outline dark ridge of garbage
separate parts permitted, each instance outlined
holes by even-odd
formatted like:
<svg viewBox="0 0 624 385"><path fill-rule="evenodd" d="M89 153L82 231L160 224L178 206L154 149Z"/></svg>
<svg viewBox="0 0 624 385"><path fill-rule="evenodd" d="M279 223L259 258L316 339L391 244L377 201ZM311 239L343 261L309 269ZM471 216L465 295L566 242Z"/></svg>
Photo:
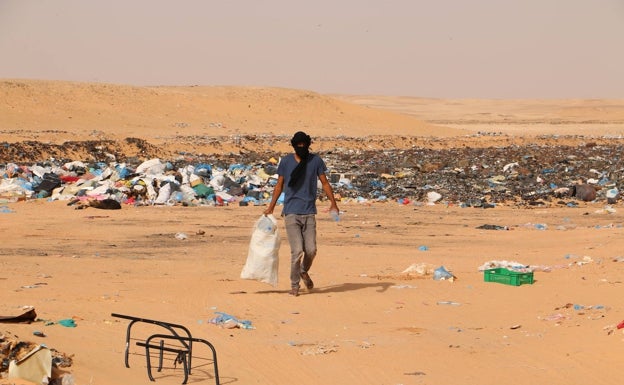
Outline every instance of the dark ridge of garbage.
<svg viewBox="0 0 624 385"><path fill-rule="evenodd" d="M328 154L324 157L333 167L335 172L347 174L352 178L353 192L367 196L411 196L418 200L424 200L428 191L436 191L444 196L444 200L465 202L476 199L491 202L501 202L520 199L525 201L550 200L555 197L554 190L561 187L569 187L595 178L598 190L608 187L619 187L624 169L618 146L555 146L543 147L533 145L495 148L422 149L353 152L349 154ZM341 193L348 196L355 195L348 190L341 189Z"/></svg>
<svg viewBox="0 0 624 385"><path fill-rule="evenodd" d="M581 141L576 145L511 145L492 147L464 147L443 148L425 147L373 149L361 148L366 141L362 138L352 141L358 145L347 146L348 138L333 138L335 146L331 147L325 142L314 141L318 147L327 149L318 151L328 164L330 180L336 193L345 198L360 198L382 200L408 197L415 201L426 201L430 192L441 194L441 201L464 203L468 206L487 208L498 202L513 202L526 205L539 205L554 201L558 204L567 204L562 198L584 200L605 199L607 190L620 189L624 170L619 139L609 143L608 138ZM37 164L59 166L69 161L82 160L92 165L125 162L131 170L147 159L158 158L171 164L173 171L187 165L208 164L217 169L227 170L231 165L261 165L267 174L272 175L277 171L275 165L267 163L270 158L278 158L282 153L270 149L272 143L285 142L286 138L257 135L243 135L239 137L195 139L213 143L228 140L241 144L237 152L205 154L193 151L178 151L162 148L137 138L128 138L122 143L103 140L97 141L69 142L59 145L47 144L29 141L4 145L5 149L0 155L1 161L25 164L35 158ZM233 178L238 185L234 195L249 193L248 187L241 188L246 178L239 175ZM246 147L244 142L260 142L269 147L258 152ZM267 180L265 186L253 186L266 192L271 187ZM57 180L44 176L42 181L51 184Z"/></svg>
<svg viewBox="0 0 624 385"><path fill-rule="evenodd" d="M0 142L0 164L11 162L20 163L45 161L52 158L65 161L81 160L86 161L104 161L112 159L119 162L126 162L128 158L139 157L145 159L151 158L172 159L185 155L206 159L216 159L226 161L240 161L249 156L254 157L279 156L281 152L289 151L289 136L268 134L216 136L192 136L174 135L170 137L159 137L160 144L155 144L143 139L131 137L118 141L105 138L103 132L97 140L73 141L54 143L31 140L16 142ZM624 138L616 137L585 137L576 135L560 136L547 135L534 137L515 137L497 133L480 133L456 138L382 135L362 137L352 137L340 136L314 138L312 147L314 152L325 153L333 152L348 153L355 151L371 151L394 150L398 151L415 148L442 149L469 148L506 148L512 146L571 146L576 147L624 144ZM487 141L482 140L487 136Z"/></svg>
<svg viewBox="0 0 624 385"><path fill-rule="evenodd" d="M55 144L36 141L24 141L17 143L0 142L0 147L4 150L0 151L0 163L6 163L11 162L15 163L38 162L53 159L65 162L80 160L106 161L117 160L125 161L127 157L136 156L150 158L157 156L164 151L142 139L134 138L127 138L121 143L111 140L67 141L61 144Z"/></svg>

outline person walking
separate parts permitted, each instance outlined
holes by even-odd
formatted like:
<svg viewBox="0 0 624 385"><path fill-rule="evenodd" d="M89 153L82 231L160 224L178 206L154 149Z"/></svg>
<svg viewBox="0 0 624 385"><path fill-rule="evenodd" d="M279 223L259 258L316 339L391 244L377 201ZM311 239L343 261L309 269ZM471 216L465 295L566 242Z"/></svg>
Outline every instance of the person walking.
<svg viewBox="0 0 624 385"><path fill-rule="evenodd" d="M322 189L331 203L330 210L338 214L339 210L330 184L325 173L327 168L323 160L316 154L310 153L311 137L304 132L300 131L295 133L290 142L295 152L282 157L277 169L278 179L269 205L264 212L264 215L272 215L278 199L284 191L284 201L282 213L291 252L291 267L290 274L291 288L289 295L299 296L300 281L303 280L305 287L309 292L315 285L310 277L309 272L317 252L316 229L316 218L317 210L316 205L318 180L320 180Z"/></svg>

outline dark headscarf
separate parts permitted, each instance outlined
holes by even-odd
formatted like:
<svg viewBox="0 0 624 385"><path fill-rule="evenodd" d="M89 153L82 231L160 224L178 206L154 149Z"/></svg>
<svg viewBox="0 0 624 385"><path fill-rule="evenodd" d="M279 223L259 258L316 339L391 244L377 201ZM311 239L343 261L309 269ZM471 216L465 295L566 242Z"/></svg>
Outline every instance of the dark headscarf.
<svg viewBox="0 0 624 385"><path fill-rule="evenodd" d="M299 163L297 165L290 175L290 179L288 185L291 188L300 186L299 185L305 175L306 167L310 156L309 149L311 142L311 137L304 132L300 131L294 134L291 140L291 144L293 147L295 152L300 159ZM297 145L304 142L304 146L300 147Z"/></svg>

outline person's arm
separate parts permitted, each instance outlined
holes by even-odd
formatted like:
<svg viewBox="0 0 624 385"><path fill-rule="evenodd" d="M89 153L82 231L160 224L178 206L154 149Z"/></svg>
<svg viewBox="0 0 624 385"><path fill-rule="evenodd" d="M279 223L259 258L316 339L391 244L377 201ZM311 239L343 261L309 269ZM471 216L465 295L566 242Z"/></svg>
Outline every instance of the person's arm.
<svg viewBox="0 0 624 385"><path fill-rule="evenodd" d="M267 208L264 212L264 215L268 215L273 214L274 209L279 198L283 190L284 181L284 177L280 175L274 188L272 198Z"/></svg>
<svg viewBox="0 0 624 385"><path fill-rule="evenodd" d="M334 196L333 190L328 180L326 175L323 173L319 175L319 179L321 182L323 191L324 191L331 204L330 209L330 211L334 211L339 214L339 210Z"/></svg>

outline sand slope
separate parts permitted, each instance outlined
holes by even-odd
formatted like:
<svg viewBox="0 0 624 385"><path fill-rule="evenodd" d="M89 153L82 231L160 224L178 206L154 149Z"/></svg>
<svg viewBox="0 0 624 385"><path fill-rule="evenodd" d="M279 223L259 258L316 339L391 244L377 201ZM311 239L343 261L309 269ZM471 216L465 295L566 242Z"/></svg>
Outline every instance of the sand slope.
<svg viewBox="0 0 624 385"><path fill-rule="evenodd" d="M51 158L72 158L100 160L95 147L102 153L124 154L128 156L174 158L180 154L203 154L260 153L264 157L271 157L288 150L288 139L296 130L304 130L314 137L314 151L409 149L413 147L443 148L468 146L481 147L535 144L584 145L589 139L596 144L621 141L624 134L624 100L453 100L410 97L323 95L309 91L278 88L208 86L186 87L138 87L126 85L14 79L0 80L0 140L14 145L2 155L0 161L32 162Z"/></svg>
<svg viewBox="0 0 624 385"><path fill-rule="evenodd" d="M2 129L0 140L17 140L36 137L40 140L57 140L61 138L96 138L99 131L118 139L136 135L152 141L175 135L191 136L195 135L216 136L243 134L289 135L298 130L311 131L317 136L362 136L392 133L398 135L442 135L456 133L457 130L443 129L403 114L365 107L307 91L276 88L212 87L138 87L104 84L22 80L5 80L0 82L0 122Z"/></svg>

